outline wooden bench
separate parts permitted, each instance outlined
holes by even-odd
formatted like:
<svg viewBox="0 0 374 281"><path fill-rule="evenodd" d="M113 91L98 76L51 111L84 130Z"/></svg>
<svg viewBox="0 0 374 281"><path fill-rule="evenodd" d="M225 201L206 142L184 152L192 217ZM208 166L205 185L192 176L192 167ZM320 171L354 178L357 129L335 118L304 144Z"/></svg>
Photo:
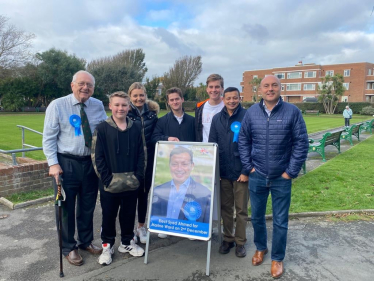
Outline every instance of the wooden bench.
<svg viewBox="0 0 374 281"><path fill-rule="evenodd" d="M364 123L360 126L360 133L362 133L364 131L369 132L371 135L373 130L374 124L374 119L370 120L372 121L368 121Z"/></svg>
<svg viewBox="0 0 374 281"><path fill-rule="evenodd" d="M325 153L325 147L329 145L333 145L337 148L339 153L340 153L340 138L343 131L337 131L333 132L328 132L323 135L322 139L315 141L314 139L310 139L309 142L310 142L308 152L316 152L320 154L322 156L323 162L326 162Z"/></svg>
<svg viewBox="0 0 374 281"><path fill-rule="evenodd" d="M319 110L305 110L304 112L305 116L307 114L315 114L319 116Z"/></svg>
<svg viewBox="0 0 374 281"><path fill-rule="evenodd" d="M346 129L346 130L342 132L340 139L343 140L348 140L353 147L353 143L352 136L356 136L359 142L360 128L362 124L355 124L347 128Z"/></svg>

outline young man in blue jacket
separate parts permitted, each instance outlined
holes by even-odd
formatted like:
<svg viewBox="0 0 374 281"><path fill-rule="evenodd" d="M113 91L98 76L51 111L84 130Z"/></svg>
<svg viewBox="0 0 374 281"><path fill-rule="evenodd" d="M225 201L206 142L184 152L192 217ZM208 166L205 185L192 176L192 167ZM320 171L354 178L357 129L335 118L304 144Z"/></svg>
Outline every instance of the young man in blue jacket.
<svg viewBox="0 0 374 281"><path fill-rule="evenodd" d="M273 216L273 233L271 257L272 261L271 274L273 278L279 278L284 273L283 262L286 248L288 224L288 217L291 198L291 192L292 178L296 178L307 156L308 150L308 137L305 123L299 109L294 105L284 102L280 96L281 90L281 84L279 79L272 74L262 79L260 86L262 100L248 109L243 119L239 139L239 151L242 164L246 174L249 175L249 182L251 209L252 213L251 219L254 230L254 242L257 249L252 259L252 263L255 267L263 262L264 255L268 252L267 245L267 235L265 217L267 199L270 191L272 200Z"/></svg>
<svg viewBox="0 0 374 281"><path fill-rule="evenodd" d="M214 142L218 144L219 148L220 170L221 186L220 190L221 194L221 214L223 222L223 226L224 240L218 251L222 254L226 254L236 245L236 249L235 253L237 257L246 257L246 251L244 246L246 242L246 227L248 215L248 175L245 175L242 166L239 155L238 146L238 137L240 128L240 124L245 114L245 112L240 103L240 94L238 89L234 87L228 87L223 94L223 100L225 107L217 114L213 117L209 137L209 142ZM234 236L234 205L236 210L236 227Z"/></svg>

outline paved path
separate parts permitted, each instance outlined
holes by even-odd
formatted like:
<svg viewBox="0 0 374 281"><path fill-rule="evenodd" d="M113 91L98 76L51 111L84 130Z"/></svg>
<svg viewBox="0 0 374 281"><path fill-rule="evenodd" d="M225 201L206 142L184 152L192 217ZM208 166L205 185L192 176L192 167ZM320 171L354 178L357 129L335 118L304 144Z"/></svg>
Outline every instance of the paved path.
<svg viewBox="0 0 374 281"><path fill-rule="evenodd" d="M219 245L216 233L212 238L211 273L209 277L205 275L207 243L174 237L159 239L152 233L148 265L144 265L144 257L135 258L115 252L111 266L101 266L96 261L97 257L81 252L85 262L82 267L75 267L64 261L65 280L254 280L273 280L270 276L270 254L267 255L263 265L256 267L251 266L251 257L255 250L252 240L252 227L248 223L247 230L248 241L246 245L248 256L240 259L236 257L233 250L227 255L218 254ZM372 248L374 244L374 221L336 222L329 221L325 218L299 218L290 221L287 255L285 261L286 272L282 280L348 280L372 281L374 277L374 252ZM62 280L58 277L59 269L58 248L54 217L54 206L50 203L9 212L4 206L0 206L0 214L8 213L10 217L0 220L0 280L18 281L23 280ZM97 206L95 217L95 243L99 245L100 215L101 208ZM272 222L268 220L269 248L271 248ZM118 241L114 248L118 248Z"/></svg>
<svg viewBox="0 0 374 281"><path fill-rule="evenodd" d="M251 266L251 257L255 250L252 240L252 226L248 224L247 229L248 241L246 245L248 257L240 259L235 257L234 250L227 255L219 255L218 250L219 245L216 233L213 237L211 261L211 276L205 276L207 243L174 237L159 240L156 235L151 235L149 265L144 265L144 258L135 258L115 252L112 265L103 268L96 262L97 258L85 252L82 253L85 263L82 267L75 267L64 261L65 280L273 280L270 276L270 255L267 256L263 265L256 267ZM338 222L338 223L327 221L321 218L298 218L290 221L288 248L285 263L286 272L282 280L374 280L374 221ZM8 214L8 218L0 219L0 281L9 280L61 280L58 276L59 269L58 246L54 218L54 205L49 203L11 211L0 204L0 215ZM100 244L99 235L100 231L101 209L98 202L94 219L95 243ZM309 153L307 163L308 172L324 163L317 153ZM327 147L327 160L337 155L336 147ZM342 142L341 152L351 148L348 142ZM271 239L271 221L268 221L269 237ZM362 141L371 135L366 133L361 136Z"/></svg>

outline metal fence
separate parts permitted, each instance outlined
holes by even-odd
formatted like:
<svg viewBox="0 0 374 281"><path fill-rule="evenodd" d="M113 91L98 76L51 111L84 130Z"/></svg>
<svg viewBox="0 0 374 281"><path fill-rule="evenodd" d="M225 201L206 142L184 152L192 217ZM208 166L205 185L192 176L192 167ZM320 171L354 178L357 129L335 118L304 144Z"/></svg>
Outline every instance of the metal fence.
<svg viewBox="0 0 374 281"><path fill-rule="evenodd" d="M16 159L16 153L18 153L22 152L22 157L25 157L25 152L35 151L40 150L42 150L42 147L38 147L25 143L25 130L27 130L40 135L43 135L43 133L21 125L17 125L18 128L22 129L22 149L6 150L4 150L0 149L0 153L9 154L11 154L13 163L13 165L18 165L18 163ZM29 147L30 148L25 148L25 147Z"/></svg>

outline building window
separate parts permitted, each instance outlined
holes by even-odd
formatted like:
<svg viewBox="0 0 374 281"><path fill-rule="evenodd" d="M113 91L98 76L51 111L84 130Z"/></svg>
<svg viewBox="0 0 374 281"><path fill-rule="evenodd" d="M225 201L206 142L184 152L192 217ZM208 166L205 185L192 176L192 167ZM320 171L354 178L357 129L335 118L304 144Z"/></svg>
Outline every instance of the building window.
<svg viewBox="0 0 374 281"><path fill-rule="evenodd" d="M257 90L257 86L253 86L252 89L253 92L256 92Z"/></svg>
<svg viewBox="0 0 374 281"><path fill-rule="evenodd" d="M346 69L348 70L344 70L344 77L349 77L350 75L350 69Z"/></svg>
<svg viewBox="0 0 374 281"><path fill-rule="evenodd" d="M351 83L343 83L343 87L347 90L349 90L349 84Z"/></svg>
<svg viewBox="0 0 374 281"><path fill-rule="evenodd" d="M368 69L368 75L372 75L372 69Z"/></svg>
<svg viewBox="0 0 374 281"><path fill-rule="evenodd" d="M315 78L316 76L316 71L308 71L304 72L304 78Z"/></svg>
<svg viewBox="0 0 374 281"><path fill-rule="evenodd" d="M258 78L258 75L253 75L253 79Z"/></svg>
<svg viewBox="0 0 374 281"><path fill-rule="evenodd" d="M280 79L285 79L285 73L276 73L275 76Z"/></svg>
<svg viewBox="0 0 374 281"><path fill-rule="evenodd" d="M328 70L325 72L325 76L334 76L334 71L332 70Z"/></svg>
<svg viewBox="0 0 374 281"><path fill-rule="evenodd" d="M287 73L287 79L293 79L302 78L302 72L289 72L291 73Z"/></svg>
<svg viewBox="0 0 374 281"><path fill-rule="evenodd" d="M285 86L283 85L281 85L281 91L284 91L285 90Z"/></svg>
<svg viewBox="0 0 374 281"><path fill-rule="evenodd" d="M287 84L287 88L286 86L287 91L294 91L301 90L301 83L295 83L291 84Z"/></svg>
<svg viewBox="0 0 374 281"><path fill-rule="evenodd" d="M315 84L304 84L303 87L304 91L310 91L315 90Z"/></svg>

